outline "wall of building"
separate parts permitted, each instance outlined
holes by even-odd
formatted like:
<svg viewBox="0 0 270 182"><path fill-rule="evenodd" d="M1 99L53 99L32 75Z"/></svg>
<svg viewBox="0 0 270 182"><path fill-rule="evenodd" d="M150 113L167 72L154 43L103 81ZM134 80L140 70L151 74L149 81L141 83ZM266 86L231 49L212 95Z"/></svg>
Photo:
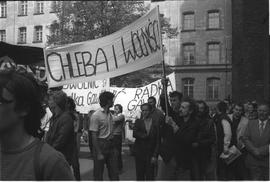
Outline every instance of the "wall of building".
<svg viewBox="0 0 270 182"><path fill-rule="evenodd" d="M44 3L44 14L34 15L34 10L36 1L27 1L28 3L28 7L27 16L19 16L19 1L7 1L7 17L5 18L0 18L0 30L6 30L6 42L14 44L18 44L19 27L26 27L27 29L27 36L26 44L29 45L40 47L42 47L46 46L47 39L47 35L50 35L49 26L54 20L58 20L57 19L56 13L50 13L52 12L51 5L52 1L43 1ZM43 27L42 42L38 43L34 43L34 27L37 26L41 26Z"/></svg>
<svg viewBox="0 0 270 182"><path fill-rule="evenodd" d="M269 13L268 6L269 1L267 0L256 1L234 0L232 4L233 23L232 40L233 45L232 49L233 53L232 56L233 72L232 76L233 82L233 99L237 101L243 101L254 100L261 101L269 98L269 46L268 33L269 29L268 20Z"/></svg>

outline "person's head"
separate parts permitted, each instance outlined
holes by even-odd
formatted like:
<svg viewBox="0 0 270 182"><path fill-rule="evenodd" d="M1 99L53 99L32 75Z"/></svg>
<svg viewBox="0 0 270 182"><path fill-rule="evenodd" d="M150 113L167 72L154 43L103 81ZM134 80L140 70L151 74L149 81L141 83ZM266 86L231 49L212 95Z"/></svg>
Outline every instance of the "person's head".
<svg viewBox="0 0 270 182"><path fill-rule="evenodd" d="M169 93L169 98L171 106L174 111L179 111L179 109L181 105L181 101L183 96L182 93L181 93L177 91L172 91L174 92Z"/></svg>
<svg viewBox="0 0 270 182"><path fill-rule="evenodd" d="M37 137L40 130L41 123L41 119L45 113L41 103L42 99L41 97L40 88L36 80L31 74L24 72L15 71L13 68L9 70L1 70L0 73L0 134L7 134L14 129L19 128L24 130L28 134Z"/></svg>
<svg viewBox="0 0 270 182"><path fill-rule="evenodd" d="M115 104L114 107L115 114L118 114L123 112L123 109L122 105L118 104Z"/></svg>
<svg viewBox="0 0 270 182"><path fill-rule="evenodd" d="M198 115L200 117L205 117L209 115L209 107L208 106L204 101L200 100L198 102L197 100Z"/></svg>
<svg viewBox="0 0 270 182"><path fill-rule="evenodd" d="M268 103L264 102L266 103L263 103L259 104L258 109L258 119L262 121L267 120L269 117L269 107Z"/></svg>
<svg viewBox="0 0 270 182"><path fill-rule="evenodd" d="M110 92L106 91L105 91L101 93L99 97L100 105L102 108L107 107L109 108L113 106L114 102L114 94Z"/></svg>
<svg viewBox="0 0 270 182"><path fill-rule="evenodd" d="M233 110L233 117L237 119L238 119L242 116L244 111L244 106L240 103L238 103L234 105Z"/></svg>
<svg viewBox="0 0 270 182"><path fill-rule="evenodd" d="M66 110L67 102L67 95L62 91L56 91L52 93L49 98L49 107L52 112L52 113L57 114L58 114L65 111Z"/></svg>
<svg viewBox="0 0 270 182"><path fill-rule="evenodd" d="M76 107L76 105L74 101L71 97L67 97L66 105L66 109L69 111L75 111Z"/></svg>
<svg viewBox="0 0 270 182"><path fill-rule="evenodd" d="M145 103L141 105L142 118L144 119L149 117L152 110L152 106L148 103Z"/></svg>
<svg viewBox="0 0 270 182"><path fill-rule="evenodd" d="M220 101L217 105L216 109L217 107L217 113L220 114L226 114L227 109L227 105L224 101Z"/></svg>
<svg viewBox="0 0 270 182"><path fill-rule="evenodd" d="M249 102L247 105L247 111L250 115L251 114L254 112L256 112L257 108L257 104L254 102Z"/></svg>
<svg viewBox="0 0 270 182"><path fill-rule="evenodd" d="M185 117L189 117L195 113L196 111L196 103L194 102L195 101L189 98L186 98L182 101L181 106L179 111L180 116Z"/></svg>
<svg viewBox="0 0 270 182"><path fill-rule="evenodd" d="M151 105L153 109L156 108L156 98L152 96L151 95L148 99L148 103Z"/></svg>

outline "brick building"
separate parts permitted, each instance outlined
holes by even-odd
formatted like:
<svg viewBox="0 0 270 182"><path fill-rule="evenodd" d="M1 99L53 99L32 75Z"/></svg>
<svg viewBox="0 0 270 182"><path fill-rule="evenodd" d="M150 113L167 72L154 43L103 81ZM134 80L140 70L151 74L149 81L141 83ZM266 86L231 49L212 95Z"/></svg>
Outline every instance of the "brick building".
<svg viewBox="0 0 270 182"><path fill-rule="evenodd" d="M233 85L232 89L233 100L245 102L249 100L255 100L260 101L269 99L269 60L269 17L268 0L253 1L239 0L232 0L232 25L233 29L232 34L232 61L233 65L232 73Z"/></svg>
<svg viewBox="0 0 270 182"><path fill-rule="evenodd" d="M211 105L217 103L218 100L222 100L231 96L232 87L231 86L232 77L231 52L232 26L231 15L231 0L183 0L176 2L167 1L152 3L153 5L160 4L160 12L165 14L165 16L178 16L179 18L171 19L172 25L177 25L179 30L179 34L177 38L179 44L175 44L175 40L173 40L174 44L174 48L170 44L170 40L164 40L166 48L171 51L166 53L174 52L174 55L170 55L166 57L172 59L174 58L175 65L171 66L176 71L176 84L177 90L182 91L185 96L189 96L199 100L205 100ZM176 6L178 10L174 10ZM173 62L168 60L165 62ZM177 51L172 49L178 49ZM168 11L167 9L171 7Z"/></svg>
<svg viewBox="0 0 270 182"><path fill-rule="evenodd" d="M58 19L55 12L56 1L0 1L0 40L8 43L17 44L30 45L38 47L42 47L46 46L47 37L50 33L49 26L53 21Z"/></svg>

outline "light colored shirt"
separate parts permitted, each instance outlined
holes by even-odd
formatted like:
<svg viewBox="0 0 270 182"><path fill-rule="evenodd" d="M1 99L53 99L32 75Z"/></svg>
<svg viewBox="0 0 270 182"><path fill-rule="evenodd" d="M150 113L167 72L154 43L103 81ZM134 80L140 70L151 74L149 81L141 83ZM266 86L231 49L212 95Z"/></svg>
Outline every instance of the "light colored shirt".
<svg viewBox="0 0 270 182"><path fill-rule="evenodd" d="M228 121L224 119L221 121L223 127L224 135L224 150L228 150L230 143L232 135L231 128L229 121Z"/></svg>
<svg viewBox="0 0 270 182"><path fill-rule="evenodd" d="M50 107L46 107L46 112L44 116L41 120L41 127L43 130L48 131L49 129L50 122L49 121L53 114L52 113L49 108Z"/></svg>
<svg viewBox="0 0 270 182"><path fill-rule="evenodd" d="M121 113L120 113L116 115L113 115L113 135L122 135L122 131L125 123L124 120L125 122L125 116Z"/></svg>
<svg viewBox="0 0 270 182"><path fill-rule="evenodd" d="M147 133L147 135L149 135L152 123L152 118L146 118L148 119L144 119L144 122Z"/></svg>
<svg viewBox="0 0 270 182"><path fill-rule="evenodd" d="M105 139L109 137L112 133L113 126L113 118L111 113L109 111L108 115L107 112L106 114L103 108L101 108L96 111L95 111L91 117L91 120L89 128L90 131L93 131L98 133L98 138L102 138Z"/></svg>
<svg viewBox="0 0 270 182"><path fill-rule="evenodd" d="M259 120L259 126L260 126L262 122L263 124L263 131L265 128L266 124L268 120L264 120L264 121Z"/></svg>

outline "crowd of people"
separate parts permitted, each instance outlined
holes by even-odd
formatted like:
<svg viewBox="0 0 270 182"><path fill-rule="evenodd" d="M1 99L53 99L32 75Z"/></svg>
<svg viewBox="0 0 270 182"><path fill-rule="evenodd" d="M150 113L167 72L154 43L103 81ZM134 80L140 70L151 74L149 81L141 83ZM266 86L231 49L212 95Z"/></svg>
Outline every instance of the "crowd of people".
<svg viewBox="0 0 270 182"><path fill-rule="evenodd" d="M76 106L73 99L60 90L54 90L40 85L33 75L24 71L11 69L0 71L0 114L1 180L81 180L79 160L80 144L82 135L88 135L89 149L94 163L93 180L103 180L104 165L108 170L109 180L120 180L119 176L125 167L122 160L122 142L125 137L123 131L126 122L132 123L131 127L135 141L133 148L136 174L136 180L269 180L269 150L270 140L269 103L265 102L260 103L252 102L244 104L221 101L214 107L210 108L204 100L196 101L190 98L183 98L182 92L174 91L167 96L165 92L167 85L167 80L163 80L163 90L160 96L160 103L161 110L157 108L157 102L155 97L149 97L147 103L140 105L141 113L139 118L133 121L126 121L121 104L114 104L114 94L107 91L102 92L99 97L100 109L92 110L84 116L76 111Z"/></svg>

